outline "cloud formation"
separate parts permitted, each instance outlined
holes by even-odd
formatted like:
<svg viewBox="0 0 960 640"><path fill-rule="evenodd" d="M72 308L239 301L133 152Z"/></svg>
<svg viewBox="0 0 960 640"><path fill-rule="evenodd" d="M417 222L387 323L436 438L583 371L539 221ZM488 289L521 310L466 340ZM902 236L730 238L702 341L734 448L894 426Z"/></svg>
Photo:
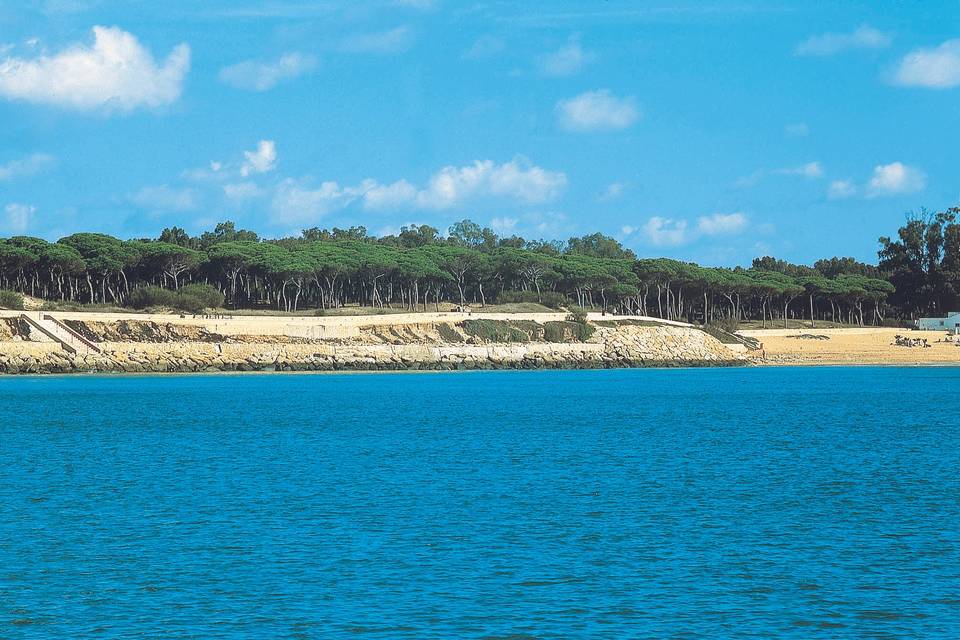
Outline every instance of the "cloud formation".
<svg viewBox="0 0 960 640"><path fill-rule="evenodd" d="M710 216L702 216L698 218L698 222L697 229L701 234L713 236L718 235L726 235L738 233L746 228L748 220L746 215L742 211L728 214L716 213Z"/></svg>
<svg viewBox="0 0 960 640"><path fill-rule="evenodd" d="M340 50L349 53L367 53L384 55L402 52L407 50L412 46L414 39L414 32L408 26L401 26L386 31L358 34L344 38L340 43Z"/></svg>
<svg viewBox="0 0 960 640"><path fill-rule="evenodd" d="M828 199L834 200L850 198L857 194L857 189L852 180L846 179L848 180L835 180L831 182L828 188L827 195Z"/></svg>
<svg viewBox="0 0 960 640"><path fill-rule="evenodd" d="M15 178L32 176L44 171L53 165L55 161L53 157L47 154L39 153L35 153L25 158L12 160L4 164L0 165L0 182L11 180Z"/></svg>
<svg viewBox="0 0 960 640"><path fill-rule="evenodd" d="M274 220L285 223L313 221L331 212L357 203L366 210L395 211L417 208L422 209L443 210L455 207L476 199L489 198L506 198L528 204L547 202L557 197L567 185L566 175L561 172L553 172L531 164L525 159L519 157L500 165L491 160L475 161L472 165L444 167L432 175L425 186L419 187L405 179L386 184L368 178L355 185L342 185L335 181L324 181L317 187L311 186L309 180L285 179L275 191L272 208Z"/></svg>
<svg viewBox="0 0 960 640"><path fill-rule="evenodd" d="M21 233L27 230L29 226L31 218L36 211L36 207L18 203L11 203L6 205L4 209L6 229L14 233Z"/></svg>
<svg viewBox="0 0 960 640"><path fill-rule="evenodd" d="M676 220L657 216L653 216L639 230L649 243L655 246L677 246L685 243L688 239L687 228L688 224L686 220Z"/></svg>
<svg viewBox="0 0 960 640"><path fill-rule="evenodd" d="M97 110L127 112L142 107L158 107L173 103L180 97L184 79L190 67L190 48L186 43L177 45L162 63L158 64L148 50L139 43L135 36L117 27L95 26L93 30L94 40L92 46L76 44L53 56L42 56L32 59L8 57L0 61L0 96L10 99L83 111Z"/></svg>
<svg viewBox="0 0 960 640"><path fill-rule="evenodd" d="M243 155L245 159L240 170L240 176L246 177L255 174L266 173L274 168L277 156L274 140L260 140L257 147L254 151L244 151Z"/></svg>
<svg viewBox="0 0 960 640"><path fill-rule="evenodd" d="M567 130L576 131L609 130L624 129L634 124L640 118L640 112L633 97L620 98L614 95L607 89L589 91L569 99L559 101L555 107L560 125Z"/></svg>
<svg viewBox="0 0 960 640"><path fill-rule="evenodd" d="M945 89L960 86L960 39L954 39L945 42L937 47L916 49L902 58L894 72L893 81L896 85L937 89Z"/></svg>
<svg viewBox="0 0 960 640"><path fill-rule="evenodd" d="M592 52L585 52L577 38L571 38L566 45L555 51L541 57L539 61L540 70L544 75L557 77L573 75L582 70L584 66L596 57Z"/></svg>
<svg viewBox="0 0 960 640"><path fill-rule="evenodd" d="M892 38L887 34L867 25L863 25L849 33L828 33L811 37L797 45L795 49L795 55L802 56L828 56L850 50L878 49L887 47L891 44Z"/></svg>
<svg viewBox="0 0 960 640"><path fill-rule="evenodd" d="M650 217L641 227L626 225L621 227L620 232L623 236L640 235L649 245L661 247L673 247L686 244L703 237L730 236L740 234L748 227L749 221L747 215L741 212L728 213L718 213L697 217L696 226L692 228L688 219L657 216Z"/></svg>
<svg viewBox="0 0 960 640"><path fill-rule="evenodd" d="M817 161L812 161L799 166L782 168L774 170L775 174L797 176L809 178L817 178L823 176L823 170L821 164Z"/></svg>
<svg viewBox="0 0 960 640"><path fill-rule="evenodd" d="M145 186L128 198L132 203L145 210L181 212L197 209L197 195L194 190L185 188L172 188L166 184L157 186Z"/></svg>
<svg viewBox="0 0 960 640"><path fill-rule="evenodd" d="M239 89L261 92L269 90L285 80L289 80L313 71L317 66L317 59L312 56L308 56L297 53L287 53L274 62L262 62L254 60L248 60L220 69L219 78L224 83Z"/></svg>
<svg viewBox="0 0 960 640"><path fill-rule="evenodd" d="M900 162L895 162L885 165L879 165L875 167L866 189L867 197L874 197L889 196L912 193L922 191L926 185L926 176L921 170L905 165Z"/></svg>

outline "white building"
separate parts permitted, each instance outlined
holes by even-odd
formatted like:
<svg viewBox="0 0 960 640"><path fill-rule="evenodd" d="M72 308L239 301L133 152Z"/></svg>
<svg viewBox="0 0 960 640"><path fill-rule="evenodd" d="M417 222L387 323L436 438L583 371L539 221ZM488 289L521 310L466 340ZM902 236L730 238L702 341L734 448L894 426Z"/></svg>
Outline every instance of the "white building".
<svg viewBox="0 0 960 640"><path fill-rule="evenodd" d="M921 330L927 330L936 331L940 330L947 331L956 332L960 331L960 311L949 312L945 318L921 318L916 321L917 328Z"/></svg>

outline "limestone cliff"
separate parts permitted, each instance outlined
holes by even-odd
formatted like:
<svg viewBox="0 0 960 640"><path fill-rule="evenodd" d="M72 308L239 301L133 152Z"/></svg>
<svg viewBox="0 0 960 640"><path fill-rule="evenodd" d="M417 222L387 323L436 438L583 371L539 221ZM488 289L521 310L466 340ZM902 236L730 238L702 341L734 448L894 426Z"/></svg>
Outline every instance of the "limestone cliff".
<svg viewBox="0 0 960 640"><path fill-rule="evenodd" d="M726 365L743 363L747 357L696 328L621 321L598 322L583 333L575 323L555 321L469 319L458 322L429 322L381 323L329 338L314 338L278 333L260 335L226 330L214 331L201 325L133 319L106 321L82 319L64 320L71 328L99 346L101 354L89 349L68 354L54 341L29 333L29 327L8 318L0 327L0 373L129 372L391 370L525 368L603 368L618 367Z"/></svg>

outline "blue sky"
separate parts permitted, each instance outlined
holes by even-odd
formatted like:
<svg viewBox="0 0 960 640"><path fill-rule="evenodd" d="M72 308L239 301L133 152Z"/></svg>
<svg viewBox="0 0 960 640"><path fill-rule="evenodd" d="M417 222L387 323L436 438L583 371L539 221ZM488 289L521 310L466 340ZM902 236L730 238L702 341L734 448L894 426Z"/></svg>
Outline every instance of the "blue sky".
<svg viewBox="0 0 960 640"><path fill-rule="evenodd" d="M226 218L271 237L299 232L301 228L361 225L380 235L414 222L444 228L465 216L505 234L561 239L595 231L615 236L644 256L669 256L714 265L748 264L757 254L804 262L839 254L875 262L877 236L894 234L909 209L955 206L960 198L956 152L960 129L960 11L956 2L597 2L535 2L424 0L208 2L0 1L0 235L29 234L53 239L83 229L129 237L154 236L171 224L197 233Z"/></svg>

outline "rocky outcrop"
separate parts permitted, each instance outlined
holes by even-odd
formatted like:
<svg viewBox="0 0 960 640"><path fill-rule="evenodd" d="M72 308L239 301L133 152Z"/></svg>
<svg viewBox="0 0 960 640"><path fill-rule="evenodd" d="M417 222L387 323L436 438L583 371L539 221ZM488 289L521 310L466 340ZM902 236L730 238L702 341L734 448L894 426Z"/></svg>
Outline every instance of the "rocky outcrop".
<svg viewBox="0 0 960 640"><path fill-rule="evenodd" d="M554 368L601 368L655 366L709 366L743 364L747 358L696 328L605 323L585 342L571 342L569 332L555 332L560 343L543 340L544 332L526 325L528 342L488 342L460 326L407 325L395 331L382 327L351 340L278 340L278 336L229 336L217 342L213 333L180 325L165 327L132 327L124 322L104 327L82 322L72 326L100 344L104 353L82 352L71 354L61 350L56 343L4 340L0 344L0 373L279 371L519 369ZM512 339L520 334L504 333Z"/></svg>

